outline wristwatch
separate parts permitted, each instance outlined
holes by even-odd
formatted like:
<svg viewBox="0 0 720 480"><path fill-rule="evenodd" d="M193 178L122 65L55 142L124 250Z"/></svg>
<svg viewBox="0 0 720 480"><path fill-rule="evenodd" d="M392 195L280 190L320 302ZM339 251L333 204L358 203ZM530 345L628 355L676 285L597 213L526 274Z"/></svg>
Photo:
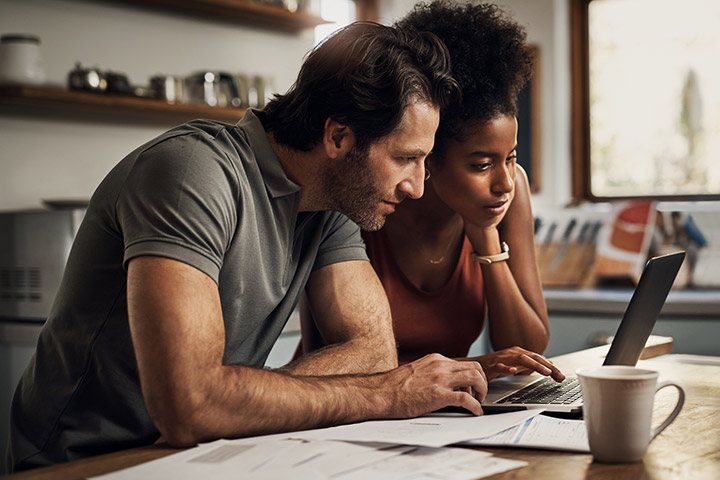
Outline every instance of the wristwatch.
<svg viewBox="0 0 720 480"><path fill-rule="evenodd" d="M478 255L473 251L470 255L472 260L479 263L490 264L498 262L506 261L509 257L509 247L506 242L503 241L501 244L502 248L502 253L493 255Z"/></svg>

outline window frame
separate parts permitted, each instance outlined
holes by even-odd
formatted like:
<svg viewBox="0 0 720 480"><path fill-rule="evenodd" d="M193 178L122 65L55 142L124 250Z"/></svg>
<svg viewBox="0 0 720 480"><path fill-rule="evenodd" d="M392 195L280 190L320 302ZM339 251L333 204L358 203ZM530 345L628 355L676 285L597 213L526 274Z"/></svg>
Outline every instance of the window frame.
<svg viewBox="0 0 720 480"><path fill-rule="evenodd" d="M638 199L651 199L661 201L695 201L720 200L720 194L674 195L628 196L594 196L591 191L590 144L589 59L589 4L594 0L571 0L570 20L571 24L570 39L571 47L571 196L577 201L604 202Z"/></svg>

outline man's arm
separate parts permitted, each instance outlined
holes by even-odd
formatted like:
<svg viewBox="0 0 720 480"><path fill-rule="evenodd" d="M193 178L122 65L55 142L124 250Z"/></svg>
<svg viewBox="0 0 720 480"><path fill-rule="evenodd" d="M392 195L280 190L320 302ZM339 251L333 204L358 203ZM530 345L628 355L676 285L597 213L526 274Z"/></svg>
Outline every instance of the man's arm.
<svg viewBox="0 0 720 480"><path fill-rule="evenodd" d="M312 377L233 365L223 365L224 327L218 291L215 282L202 272L181 262L159 257L136 257L128 265L128 298L129 320L144 400L149 413L163 437L172 445L187 446L202 441L312 428L371 419L412 417L447 406L461 406L476 414L482 413L479 402L464 390L471 386L480 398L484 397L488 386L478 362L457 362L435 354L383 374Z"/></svg>
<svg viewBox="0 0 720 480"><path fill-rule="evenodd" d="M397 367L397 355L389 304L384 289L370 263L366 261L348 261L329 265L313 272L306 287L306 303L302 307L308 310L302 319L307 322L310 312L315 324L309 329L303 326L303 332L314 330L314 335L321 335L323 344L327 347L305 355L285 368L290 373L302 375L320 375L380 372Z"/></svg>

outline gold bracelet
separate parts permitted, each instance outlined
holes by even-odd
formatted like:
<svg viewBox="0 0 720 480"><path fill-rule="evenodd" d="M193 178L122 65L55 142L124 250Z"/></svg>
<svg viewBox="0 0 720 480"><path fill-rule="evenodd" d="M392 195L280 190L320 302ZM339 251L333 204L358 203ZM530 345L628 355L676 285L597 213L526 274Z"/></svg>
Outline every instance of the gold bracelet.
<svg viewBox="0 0 720 480"><path fill-rule="evenodd" d="M479 255L473 251L470 255L472 260L479 263L491 264L493 263L505 261L509 258L509 247L504 241L501 243L503 252L499 254L491 255L487 255L483 256Z"/></svg>

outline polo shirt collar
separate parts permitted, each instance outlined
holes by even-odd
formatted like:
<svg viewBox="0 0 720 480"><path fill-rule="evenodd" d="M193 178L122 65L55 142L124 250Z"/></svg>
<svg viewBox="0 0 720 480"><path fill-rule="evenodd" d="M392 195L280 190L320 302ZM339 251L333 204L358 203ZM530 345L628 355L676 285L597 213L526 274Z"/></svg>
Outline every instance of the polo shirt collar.
<svg viewBox="0 0 720 480"><path fill-rule="evenodd" d="M270 195L274 198L293 194L297 193L301 190L300 186L288 178L267 137L263 125L258 117L264 113L249 107L244 116L236 125L246 133L248 142L253 152L258 165L261 171L266 188Z"/></svg>

